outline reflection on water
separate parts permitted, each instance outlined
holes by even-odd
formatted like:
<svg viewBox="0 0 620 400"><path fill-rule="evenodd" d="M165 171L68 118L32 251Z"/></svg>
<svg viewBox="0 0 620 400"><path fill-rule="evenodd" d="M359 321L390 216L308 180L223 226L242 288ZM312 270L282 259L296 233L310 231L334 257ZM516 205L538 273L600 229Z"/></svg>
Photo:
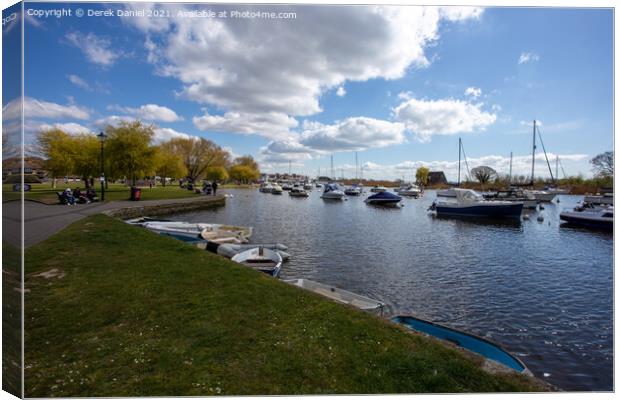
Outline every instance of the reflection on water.
<svg viewBox="0 0 620 400"><path fill-rule="evenodd" d="M366 196L348 197L343 201L324 201L316 188L307 199L260 193L256 190L227 190L232 196L224 208L178 215L174 219L254 226L253 242L281 242L289 246L292 260L282 267L281 279L308 278L375 298L388 304L388 311L394 314L409 313L493 340L519 356L536 375L566 390L611 390L613 357L613 236L609 233L559 227L559 212L574 205L581 197L560 196L561 203L547 204L541 212L528 211L530 218L524 221L481 221L433 217L426 210L435 198L433 191L418 199L404 198L402 208L371 207L364 203ZM536 220L539 214L543 215L544 221Z"/></svg>

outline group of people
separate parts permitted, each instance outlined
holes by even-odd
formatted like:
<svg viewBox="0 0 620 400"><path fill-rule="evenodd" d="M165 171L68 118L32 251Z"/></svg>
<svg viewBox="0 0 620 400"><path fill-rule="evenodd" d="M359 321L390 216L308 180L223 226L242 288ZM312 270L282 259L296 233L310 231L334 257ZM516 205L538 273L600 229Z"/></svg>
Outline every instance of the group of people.
<svg viewBox="0 0 620 400"><path fill-rule="evenodd" d="M96 192L92 187L87 188L83 193L79 187L72 190L68 188L63 191L58 193L59 198L62 204L70 205L81 204L85 204L93 202L98 200Z"/></svg>
<svg viewBox="0 0 620 400"><path fill-rule="evenodd" d="M206 195L211 195L209 194L215 195L218 187L217 180L212 183L208 181L204 181L203 184L202 188L202 192Z"/></svg>

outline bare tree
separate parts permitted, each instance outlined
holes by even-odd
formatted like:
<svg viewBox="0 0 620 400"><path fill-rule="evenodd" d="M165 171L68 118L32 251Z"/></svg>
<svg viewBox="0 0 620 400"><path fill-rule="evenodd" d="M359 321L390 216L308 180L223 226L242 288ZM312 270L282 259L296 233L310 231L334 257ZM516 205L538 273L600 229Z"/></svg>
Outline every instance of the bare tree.
<svg viewBox="0 0 620 400"><path fill-rule="evenodd" d="M599 154L589 161L593 166L593 170L597 176L602 177L613 177L614 173L614 151L610 151L603 153Z"/></svg>
<svg viewBox="0 0 620 400"><path fill-rule="evenodd" d="M492 178L497 175L496 171L492 168L487 166L480 166L476 167L471 170L471 174L482 184L484 184L488 182Z"/></svg>

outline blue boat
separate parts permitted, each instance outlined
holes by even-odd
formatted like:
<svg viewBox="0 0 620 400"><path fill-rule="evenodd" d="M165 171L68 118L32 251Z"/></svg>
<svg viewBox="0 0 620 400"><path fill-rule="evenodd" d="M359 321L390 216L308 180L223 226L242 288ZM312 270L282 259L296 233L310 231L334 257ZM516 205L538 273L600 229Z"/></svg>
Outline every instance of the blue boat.
<svg viewBox="0 0 620 400"><path fill-rule="evenodd" d="M453 189L456 195L456 201L445 202L443 201L433 203L429 209L433 211L436 211L437 215L445 215L467 217L500 218L520 218L523 207L523 202L502 201L492 200L485 200L481 195L470 189Z"/></svg>
<svg viewBox="0 0 620 400"><path fill-rule="evenodd" d="M386 191L382 191L374 194L368 197L365 201L367 204L384 205L395 205L399 203L402 199L401 197L391 192Z"/></svg>
<svg viewBox="0 0 620 400"><path fill-rule="evenodd" d="M486 358L494 361L520 373L530 373L526 366L519 359L497 345L485 339L431 322L427 321L411 316L400 315L392 318L392 321L403 325L412 330L424 333L439 339L445 340L465 349L478 354Z"/></svg>

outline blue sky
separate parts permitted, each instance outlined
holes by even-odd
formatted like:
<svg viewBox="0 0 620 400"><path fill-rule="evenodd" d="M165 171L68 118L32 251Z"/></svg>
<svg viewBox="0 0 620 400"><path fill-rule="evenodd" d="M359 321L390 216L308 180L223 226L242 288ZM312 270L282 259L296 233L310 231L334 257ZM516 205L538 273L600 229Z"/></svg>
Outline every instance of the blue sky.
<svg viewBox="0 0 620 400"><path fill-rule="evenodd" d="M26 17L26 133L30 141L37 130L56 125L74 133L100 130L104 124L137 117L158 126L158 140L187 135L207 137L238 155L252 154L266 171L293 171L313 174L328 167L331 153L337 169L349 177L355 173L354 154L357 150L366 177L408 178L420 164L444 171L455 180L458 138L462 137L470 167L485 164L507 174L509 153L514 152L513 171L526 175L530 168L532 119L538 120L547 152L559 155L567 174L590 174L589 158L613 148L613 105L612 10L606 9L513 8L399 8L294 6L203 6L166 6L170 18L110 17ZM216 11L253 10L297 13L294 19L179 18L176 13L183 7L188 10L209 9ZM26 7L34 10L77 9L80 5L30 3ZM119 3L101 6L91 4L80 6L85 9L123 9ZM547 175L541 153L536 174ZM4 114L10 116L11 105L5 95ZM156 9L146 4L137 7L149 10Z"/></svg>

